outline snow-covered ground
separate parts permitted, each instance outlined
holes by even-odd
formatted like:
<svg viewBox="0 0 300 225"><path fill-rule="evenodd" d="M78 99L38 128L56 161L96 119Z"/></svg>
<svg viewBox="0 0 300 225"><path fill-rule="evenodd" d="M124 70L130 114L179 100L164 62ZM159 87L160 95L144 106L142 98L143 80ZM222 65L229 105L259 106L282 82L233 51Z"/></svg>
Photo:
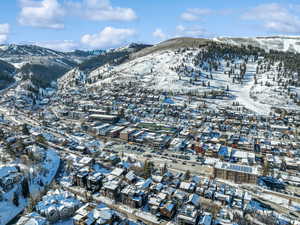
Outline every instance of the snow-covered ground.
<svg viewBox="0 0 300 225"><path fill-rule="evenodd" d="M26 199L25 199L20 196L19 201L19 205L17 208L12 202L14 192L18 192L20 190L20 186L15 186L12 190L6 193L4 197L5 199L5 200L0 202L0 209L1 207L0 214L0 224L2 225L6 224L17 215L21 212L23 211L27 204L27 203Z"/></svg>
<svg viewBox="0 0 300 225"><path fill-rule="evenodd" d="M65 220L59 221L54 223L53 225L73 225L74 223L73 224L73 219L67 219L69 220Z"/></svg>
<svg viewBox="0 0 300 225"><path fill-rule="evenodd" d="M48 171L49 171L46 176L40 176L40 174L38 174L34 180L33 178L30 187L30 192L33 194L40 192L43 188L44 187L40 187L36 182L39 180L40 180L46 185L50 184L54 178L59 167L60 163L60 158L59 156L54 150L50 149L47 151L47 155L42 166L44 168Z"/></svg>
<svg viewBox="0 0 300 225"><path fill-rule="evenodd" d="M250 44L254 46L259 47L268 51L272 49L274 50L285 51L291 51L300 53L300 46L299 42L300 40L300 36L277 36L275 37L252 37L238 38L224 37L214 38L213 40L220 42L227 43L227 44L240 45L242 44L246 46Z"/></svg>
<svg viewBox="0 0 300 225"><path fill-rule="evenodd" d="M21 62L17 63L10 63L18 69L22 68L27 62Z"/></svg>
<svg viewBox="0 0 300 225"><path fill-rule="evenodd" d="M259 114L266 115L268 115L270 111L270 105L262 104L253 100L250 96L250 91L252 87L252 84L248 84L241 89L243 90L238 91L237 98L236 100L242 105L246 107L246 108Z"/></svg>
<svg viewBox="0 0 300 225"><path fill-rule="evenodd" d="M244 106L248 109L259 114L266 115L268 115L270 111L271 107L271 106L267 104L263 104L257 101L256 101L250 97L250 93L253 86L253 78L256 71L256 64L252 63L253 64L248 65L248 69L246 73L246 75L248 82L244 85L239 85L234 87L236 92L235 94L237 98L236 99L240 104Z"/></svg>
<svg viewBox="0 0 300 225"><path fill-rule="evenodd" d="M287 88L283 86L279 86L277 81L276 80L277 75L278 77L278 73L275 69L275 65L274 67L272 67L270 71L261 73L260 72L257 76L257 84L252 86L250 90L250 95L256 99L258 99L256 101L262 104L267 105L270 107L274 106L279 106L283 108L287 108L300 110L300 108L293 100L289 95L288 88ZM299 87L289 86L290 92L293 93L300 93L300 89ZM281 78L283 80L285 79L282 75ZM268 83L270 85L265 85Z"/></svg>
<svg viewBox="0 0 300 225"><path fill-rule="evenodd" d="M0 224L6 224L26 208L27 204L27 199L23 198L22 194L19 194L19 205L17 208L12 202L14 192L21 193L21 187L22 186L18 185L4 195L4 198L8 200L0 201ZM40 187L35 181L42 180L45 185L51 183L59 167L60 163L60 159L57 153L53 150L49 149L48 151L47 149L47 154L46 158L42 164L41 166L49 171L50 172L45 175L47 176L41 176L41 174L40 174L30 182L30 193L34 195L34 194L38 194L42 189L44 187Z"/></svg>
<svg viewBox="0 0 300 225"><path fill-rule="evenodd" d="M175 52L170 50L170 51L157 52L128 62L112 68L107 66L101 67L91 72L90 76L95 77L101 74L103 79L92 85L100 85L107 82L116 81L123 79L129 80L138 78L137 79L147 87L162 90L169 90L176 91L185 90L185 91L198 89L202 82L195 82L195 84L190 84L190 78L182 76L181 81L179 78L179 74L174 71L169 67L179 66L188 53L197 54L197 51L191 51L184 54L175 54ZM185 63L192 68L194 67L190 62Z"/></svg>
<svg viewBox="0 0 300 225"><path fill-rule="evenodd" d="M259 194L261 198L274 203L275 204L277 204L287 208L291 210L299 211L300 205L299 203L293 201L289 202L289 199L281 197L271 194L263 193L261 193ZM290 206L289 204L290 202Z"/></svg>

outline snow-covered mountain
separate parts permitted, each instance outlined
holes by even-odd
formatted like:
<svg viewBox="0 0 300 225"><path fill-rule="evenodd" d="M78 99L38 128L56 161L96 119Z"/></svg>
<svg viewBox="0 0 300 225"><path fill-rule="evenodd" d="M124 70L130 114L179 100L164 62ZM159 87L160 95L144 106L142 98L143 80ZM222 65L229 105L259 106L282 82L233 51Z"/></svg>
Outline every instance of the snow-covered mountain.
<svg viewBox="0 0 300 225"><path fill-rule="evenodd" d="M171 66L181 62L178 58L185 58L185 53L181 57L179 52L177 52L176 57L172 59L172 55L177 50L181 48L191 47L192 48L200 48L213 41L206 39L184 38L174 38L155 45L132 44L121 48L108 50L107 52L103 53L96 58L92 58L84 62L76 68L73 69L59 79L59 85L63 88L71 87L79 83L84 83L88 81L93 81L93 83L100 77L110 77L110 73L119 73L118 68L127 67L124 72L128 70L128 76L133 73L135 74L139 73L141 68L135 69L135 67L144 67L143 64L153 64L154 67L158 67L157 72L163 72L163 68Z"/></svg>
<svg viewBox="0 0 300 225"><path fill-rule="evenodd" d="M283 51L287 52L285 51L300 53L300 36L272 36L268 37L258 37L250 38L252 37L246 38L221 37L215 38L212 40L219 42L236 45L250 45L261 48L267 51L272 50Z"/></svg>
<svg viewBox="0 0 300 225"><path fill-rule="evenodd" d="M207 44L212 42L212 41L208 39L196 38L175 38L173 39L167 40L158 44L151 46L150 46L130 55L131 60L132 59L144 56L153 53L160 51L184 48L199 48L207 45Z"/></svg>
<svg viewBox="0 0 300 225"><path fill-rule="evenodd" d="M279 68L280 60L274 62L274 58L280 58L284 54L289 53L278 53L279 55L273 56L269 53L265 53L259 48L238 47L241 44L233 43L229 45L225 45L220 41L205 39L183 38L175 38L144 49L121 56L118 63L114 63L115 60L105 60L96 67L89 67L86 61L86 66L90 70L84 70L77 68L70 71L58 80L59 93L63 93L83 87L89 90L95 90L112 85L135 84L139 88L145 88L160 92L168 92L175 93L179 95L188 95L191 93L198 95L207 95L207 93L227 93L228 98L236 99L248 108L254 111L265 114L269 112L271 107L275 105L298 107L294 98L289 98L294 94L286 91L287 87L295 93L300 90L297 83L297 72L285 65L289 75L285 76Z"/></svg>
<svg viewBox="0 0 300 225"><path fill-rule="evenodd" d="M132 48L121 48L109 51L106 55L97 56L102 59L102 63L88 70L79 67L72 70L59 79L59 85L64 91L69 87L73 87L80 83L89 87L94 86L101 85L101 83L112 82L115 80L121 81L125 81L138 79L143 85L156 89L181 90L190 91L188 90L197 89L200 82L190 82L190 79L196 74L201 73L197 65L195 65L195 59L205 48L208 44L214 42L208 39L184 38L174 38L155 45L142 48L135 51L127 50ZM201 82L210 80L206 78L207 74L203 72ZM222 88L226 87L226 83L215 85ZM87 61L83 63L89 68L90 62ZM120 63L113 63L118 59ZM114 54L112 58L110 54ZM106 56L107 60L104 60Z"/></svg>
<svg viewBox="0 0 300 225"><path fill-rule="evenodd" d="M86 56L92 56L93 52L83 52L87 54L80 54L76 51L67 53L61 52L38 46L32 45L21 45L11 44L9 45L0 45L0 59L4 61L8 62L12 64L17 68L21 68L24 64L28 63L33 64L53 64L65 67L73 66L85 60Z"/></svg>
<svg viewBox="0 0 300 225"><path fill-rule="evenodd" d="M180 38L171 39L155 45L132 44L124 47L102 51L77 51L66 53L56 51L35 46L23 46L9 45L0 47L0 59L19 67L14 74L17 81L14 88L17 92L35 99L40 99L39 95L43 92L43 97L48 96L48 92L52 95L56 88L52 81L58 81L58 94L68 93L69 90L77 90L82 87L87 90L96 90L112 84L136 84L141 88L146 88L159 92L171 92L185 95L190 94L203 95L220 93L220 96L226 96L233 99L237 99L252 109L258 109L262 112L272 104L271 99L278 100L277 104L289 105L298 103L293 93L300 93L300 85L298 63L300 56L288 53L292 51L297 52L300 48L298 44L299 37L266 37L264 38L220 38L214 39ZM262 51L261 47L266 50L275 49L280 51L270 53ZM280 99L276 94L280 88ZM264 96L268 96L268 100L263 100ZM285 93L285 89L289 89L289 93ZM256 47L250 49L249 45ZM44 91L50 87L50 91ZM15 95L12 90L11 96ZM256 85L252 86L255 80Z"/></svg>
<svg viewBox="0 0 300 225"><path fill-rule="evenodd" d="M96 88L109 83L119 83L138 82L141 86L155 90L164 91L171 91L183 93L194 92L204 92L208 90L224 91L227 87L232 85L232 78L228 77L224 72L224 61L220 61L219 71L215 71L211 74L209 71L209 63L210 59L208 58L200 62L198 58L203 56L207 50L208 45L215 42L207 39L183 38L176 38L151 46L147 47L137 51L126 54L112 60L103 60L102 64L89 70L84 70L79 68L75 68L67 73L58 80L58 85L61 91L65 92L70 88L76 88L83 85L87 88ZM120 63L113 63L118 59ZM86 61L85 64L90 65ZM211 78L214 76L216 79Z"/></svg>
<svg viewBox="0 0 300 225"><path fill-rule="evenodd" d="M119 65L129 60L135 53L143 51L143 49L150 48L152 45L139 44L133 43L122 48L110 49L105 51L95 57L91 57L76 67L69 71L63 76L59 79L59 83L61 87L67 87L84 83L87 77L92 71L97 70L97 68L101 68L102 66L107 67L108 65L113 66Z"/></svg>
<svg viewBox="0 0 300 225"><path fill-rule="evenodd" d="M0 46L0 60L7 69L9 64L13 71L8 78L7 74L1 76L1 63L0 64L0 80L6 78L6 83L2 82L1 93L6 95L7 97L16 99L22 106L29 108L33 105L41 103L41 104L45 104L49 102L51 97L55 92L57 86L55 81L65 74L64 79L76 81L84 79L86 73L88 73L96 68L108 63L115 65L119 64L128 59L130 54L149 46L150 45L136 44L131 44L122 48L106 50L99 50L87 51L77 50L70 52L61 52L33 45L4 45ZM67 87L72 82L66 82Z"/></svg>
<svg viewBox="0 0 300 225"><path fill-rule="evenodd" d="M97 55L103 52L102 50L88 51L82 51L78 50L70 52L61 52L46 48L38 46L32 45L21 45L12 44L8 45L0 45L0 61L8 63L15 68L16 72L15 75L17 80L26 80L30 79L37 86L46 87L53 81L60 77L67 72L84 61Z"/></svg>
<svg viewBox="0 0 300 225"><path fill-rule="evenodd" d="M4 61L0 60L0 90L5 87L9 85L14 82L14 76L16 72L16 70L14 66Z"/></svg>
<svg viewBox="0 0 300 225"><path fill-rule="evenodd" d="M103 50L85 51L78 50L70 52L61 52L33 45L18 45L13 44L9 45L0 45L0 90L1 94L20 102L25 106L29 107L34 104L42 101L47 102L49 97L55 92L57 78L59 78L70 70L79 65L84 61L94 57L104 52Z"/></svg>

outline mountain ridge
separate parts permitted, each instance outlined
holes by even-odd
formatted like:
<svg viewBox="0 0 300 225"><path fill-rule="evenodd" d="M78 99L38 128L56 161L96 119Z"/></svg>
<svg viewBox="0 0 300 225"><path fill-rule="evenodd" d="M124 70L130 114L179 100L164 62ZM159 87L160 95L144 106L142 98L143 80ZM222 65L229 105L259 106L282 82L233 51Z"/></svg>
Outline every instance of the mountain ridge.
<svg viewBox="0 0 300 225"><path fill-rule="evenodd" d="M252 46L261 48L267 51L276 50L276 51L289 52L300 53L300 36L283 36L279 35L277 36L268 36L262 37L264 36L256 37L217 37L212 39L213 41L229 44L241 46L242 45L252 45Z"/></svg>

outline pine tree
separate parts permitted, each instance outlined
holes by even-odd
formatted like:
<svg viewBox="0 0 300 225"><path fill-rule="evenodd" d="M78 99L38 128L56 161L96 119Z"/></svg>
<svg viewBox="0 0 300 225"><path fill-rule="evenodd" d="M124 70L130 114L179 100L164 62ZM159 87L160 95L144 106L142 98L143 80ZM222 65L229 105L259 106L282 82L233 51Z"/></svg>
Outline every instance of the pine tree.
<svg viewBox="0 0 300 225"><path fill-rule="evenodd" d="M162 169L162 174L160 175L164 175L167 171L167 164L165 163Z"/></svg>
<svg viewBox="0 0 300 225"><path fill-rule="evenodd" d="M184 175L185 180L189 180L191 176L191 174L190 170L187 170L185 173L185 177Z"/></svg>
<svg viewBox="0 0 300 225"><path fill-rule="evenodd" d="M0 140L2 140L5 136L4 132L1 128L0 130Z"/></svg>
<svg viewBox="0 0 300 225"><path fill-rule="evenodd" d="M282 160L280 168L281 170L286 171L287 167L286 161L284 160Z"/></svg>
<svg viewBox="0 0 300 225"><path fill-rule="evenodd" d="M29 194L29 188L28 179L26 177L23 179L22 186L22 194L24 198L30 197L29 196L30 192Z"/></svg>
<svg viewBox="0 0 300 225"><path fill-rule="evenodd" d="M268 176L270 171L270 166L268 161L265 161L263 167L263 176Z"/></svg>
<svg viewBox="0 0 300 225"><path fill-rule="evenodd" d="M72 167L73 163L72 160L68 159L66 163L66 167L68 172L72 172Z"/></svg>
<svg viewBox="0 0 300 225"><path fill-rule="evenodd" d="M18 207L19 205L19 197L17 193L15 191L13 194L13 199L12 200L14 205Z"/></svg>
<svg viewBox="0 0 300 225"><path fill-rule="evenodd" d="M150 161L146 160L144 164L144 168L143 169L144 173L144 177L147 178L151 177L153 165L154 164Z"/></svg>

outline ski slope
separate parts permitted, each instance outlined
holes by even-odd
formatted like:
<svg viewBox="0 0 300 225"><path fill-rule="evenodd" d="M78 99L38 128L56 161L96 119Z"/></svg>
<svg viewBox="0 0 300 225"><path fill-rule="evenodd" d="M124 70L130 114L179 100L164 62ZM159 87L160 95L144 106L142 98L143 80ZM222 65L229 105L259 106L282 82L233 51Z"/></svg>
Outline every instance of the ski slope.
<svg viewBox="0 0 300 225"><path fill-rule="evenodd" d="M138 82L141 86L155 90L171 92L174 94L200 93L214 91L225 91L228 87L231 96L241 105L257 114L266 115L270 113L273 106L299 107L292 103L288 96L281 94L278 86L269 87L265 85L265 81L270 81L270 74L266 73L258 74L256 76L260 84L254 84L254 77L256 73L257 63L250 59L246 65L247 69L242 83L239 83L230 76L227 72L231 69L226 65L226 61L221 59L220 64L217 70L211 73L195 64L195 59L198 53L206 49L190 48L183 51L180 49L171 49L158 51L144 56L139 57L116 66L106 64L98 68L87 74L83 74L82 71L72 70L59 80L61 86L64 86L61 91L66 91L70 83L75 79L83 80L87 88L93 88L104 84L119 83L125 83L131 81ZM245 62L236 58L235 63L234 74L238 75L240 72L239 65ZM218 101L215 104L232 104L232 100ZM86 79L91 79L93 82L85 82ZM274 76L278 73L273 70ZM185 70L181 70L183 66ZM205 66L208 63L204 62Z"/></svg>
<svg viewBox="0 0 300 225"><path fill-rule="evenodd" d="M246 77L247 83L244 85L239 85L235 86L236 96L236 101L237 101L248 109L258 114L264 115L268 115L269 114L271 110L271 106L266 104L263 104L258 101L256 101L250 97L250 93L254 83L254 76L257 64L256 63L252 63L247 65Z"/></svg>

